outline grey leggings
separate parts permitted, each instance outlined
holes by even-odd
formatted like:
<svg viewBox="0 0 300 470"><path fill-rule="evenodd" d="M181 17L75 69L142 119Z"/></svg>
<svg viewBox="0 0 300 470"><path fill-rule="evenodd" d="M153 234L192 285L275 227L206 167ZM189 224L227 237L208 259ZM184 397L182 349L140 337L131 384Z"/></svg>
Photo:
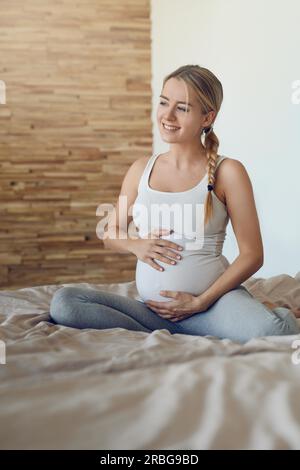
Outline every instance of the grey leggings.
<svg viewBox="0 0 300 470"><path fill-rule="evenodd" d="M178 333L200 336L210 335L220 338L227 338L243 343L255 337L274 335L291 335L300 333L300 327L294 314L288 309L284 307L277 307L272 310L253 297L251 293L243 286L239 285L219 298L204 312L200 312L180 321L174 322L161 317L142 302L128 297L102 290L78 287L63 287L57 290L52 298L50 308L50 315L54 323L82 329L86 328L105 329L118 327L130 330L149 332L158 329L166 329L173 334Z"/></svg>

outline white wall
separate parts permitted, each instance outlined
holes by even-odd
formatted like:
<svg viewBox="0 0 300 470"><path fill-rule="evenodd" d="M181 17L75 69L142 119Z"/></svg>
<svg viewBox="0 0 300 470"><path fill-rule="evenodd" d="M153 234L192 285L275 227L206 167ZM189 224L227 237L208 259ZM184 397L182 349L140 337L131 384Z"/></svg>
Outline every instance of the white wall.
<svg viewBox="0 0 300 470"><path fill-rule="evenodd" d="M264 245L265 259L264 266L255 273L255 277L267 277L283 273L293 276L300 270L300 175L300 30L299 26L300 0L287 0L283 3L278 0L209 0L152 0L152 71L154 152L167 151L169 147L161 138L156 121L156 112L164 76L183 64L198 64L210 69L222 82L224 93L223 104L215 123L214 129L220 141L219 153L241 161L245 166L252 182ZM238 254L238 248L232 227L229 221L223 254L232 262Z"/></svg>

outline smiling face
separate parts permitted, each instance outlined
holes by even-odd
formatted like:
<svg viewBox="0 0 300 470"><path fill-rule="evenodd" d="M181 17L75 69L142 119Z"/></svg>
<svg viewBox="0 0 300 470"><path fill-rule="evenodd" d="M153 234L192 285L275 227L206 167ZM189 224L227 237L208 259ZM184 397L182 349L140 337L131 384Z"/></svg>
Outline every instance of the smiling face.
<svg viewBox="0 0 300 470"><path fill-rule="evenodd" d="M186 143L190 144L199 142L202 129L210 125L214 116L214 112L212 111L206 115L202 113L201 107L195 91L182 80L172 77L165 84L160 96L157 112L157 121L162 138L167 142L171 142ZM176 127L176 130L166 129L164 124Z"/></svg>

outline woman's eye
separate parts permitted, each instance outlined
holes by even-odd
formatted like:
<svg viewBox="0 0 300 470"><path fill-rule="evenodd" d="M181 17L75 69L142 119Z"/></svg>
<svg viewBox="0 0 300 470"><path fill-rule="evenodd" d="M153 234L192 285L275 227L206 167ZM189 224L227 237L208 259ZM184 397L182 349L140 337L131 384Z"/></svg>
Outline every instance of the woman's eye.
<svg viewBox="0 0 300 470"><path fill-rule="evenodd" d="M187 109L180 107L177 108L182 111L189 112ZM160 102L161 105L165 105L167 103L163 102Z"/></svg>

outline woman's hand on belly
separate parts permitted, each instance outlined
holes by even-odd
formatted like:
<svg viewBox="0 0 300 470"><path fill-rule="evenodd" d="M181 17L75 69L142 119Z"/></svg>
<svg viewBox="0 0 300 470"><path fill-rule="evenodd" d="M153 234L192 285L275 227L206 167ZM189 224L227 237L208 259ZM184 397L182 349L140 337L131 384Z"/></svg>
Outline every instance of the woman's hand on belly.
<svg viewBox="0 0 300 470"><path fill-rule="evenodd" d="M175 259L181 259L181 256L174 250L183 250L183 247L179 244L175 243L171 241L160 238L163 234L170 232L172 230L164 229L153 229L153 231L147 234L145 239L142 238L135 240L133 247L131 250L136 257L143 262L149 264L153 268L159 271L164 271L164 268L154 261L154 259L157 259L168 264L177 265ZM171 258L170 260L168 256Z"/></svg>
<svg viewBox="0 0 300 470"><path fill-rule="evenodd" d="M163 318L169 319L171 321L175 322L189 317L196 313L198 313L206 311L209 305L207 303L201 296L196 296L187 292L177 291L163 290L165 291L160 291L160 295L166 297L170 297L174 299L173 301L165 302L158 302L151 300L146 300L145 303L149 308L157 313Z"/></svg>

